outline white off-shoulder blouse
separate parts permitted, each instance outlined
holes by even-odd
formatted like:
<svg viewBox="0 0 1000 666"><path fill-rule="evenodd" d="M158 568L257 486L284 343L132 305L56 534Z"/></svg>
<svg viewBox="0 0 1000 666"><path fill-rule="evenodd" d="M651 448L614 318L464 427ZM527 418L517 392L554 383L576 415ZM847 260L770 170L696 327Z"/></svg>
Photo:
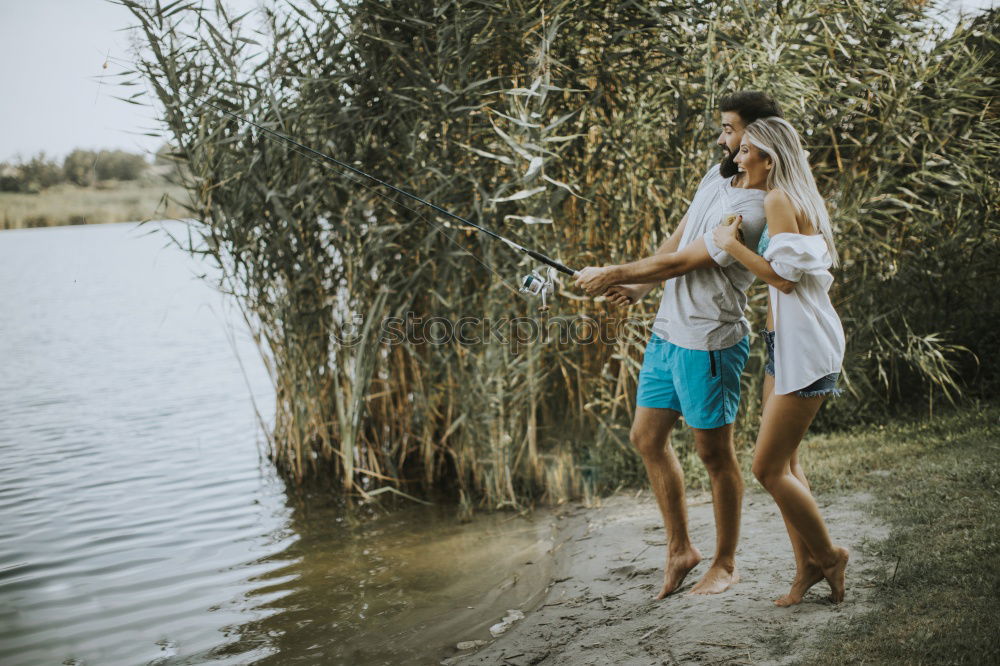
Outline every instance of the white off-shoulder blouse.
<svg viewBox="0 0 1000 666"><path fill-rule="evenodd" d="M829 270L832 265L832 257L822 235L808 235L786 232L772 236L763 256L779 276L797 283L793 291L785 294L773 286L769 287L775 334L774 346L775 394L788 394L808 386L822 377L841 370L845 347L845 336L841 322L831 303L828 291L834 279Z"/></svg>

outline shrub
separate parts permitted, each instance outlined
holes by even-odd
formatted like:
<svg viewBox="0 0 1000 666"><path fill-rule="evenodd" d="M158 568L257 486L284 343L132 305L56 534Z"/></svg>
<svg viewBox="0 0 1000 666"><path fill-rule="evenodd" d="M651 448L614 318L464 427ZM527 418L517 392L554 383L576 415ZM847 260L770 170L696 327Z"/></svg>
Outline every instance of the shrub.
<svg viewBox="0 0 1000 666"><path fill-rule="evenodd" d="M144 172L147 167L146 159L141 155L118 150L111 151L103 150L98 155L96 161L96 175L99 180L111 180L128 181L138 179Z"/></svg>
<svg viewBox="0 0 1000 666"><path fill-rule="evenodd" d="M63 175L61 167L55 162L46 158L44 151L27 161L15 166L16 177L19 182L19 191L26 192L37 192L46 188L63 182Z"/></svg>
<svg viewBox="0 0 1000 666"><path fill-rule="evenodd" d="M66 180L80 186L88 186L93 185L96 179L96 165L98 161L98 154L93 151L77 149L67 155L63 163L63 173Z"/></svg>

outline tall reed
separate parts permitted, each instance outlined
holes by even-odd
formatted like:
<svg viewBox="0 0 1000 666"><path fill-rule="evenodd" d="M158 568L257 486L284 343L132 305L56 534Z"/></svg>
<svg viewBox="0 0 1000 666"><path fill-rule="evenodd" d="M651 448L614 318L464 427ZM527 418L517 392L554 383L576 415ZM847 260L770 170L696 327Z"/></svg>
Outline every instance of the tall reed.
<svg viewBox="0 0 1000 666"><path fill-rule="evenodd" d="M279 399L269 455L297 483L313 478L360 498L390 490L416 497L443 490L467 511L566 500L645 479L628 437L639 363L658 292L626 314L633 318L613 341L467 344L453 338L387 337L385 323L437 317L440 327L469 316L495 321L534 314L534 306L517 296L515 278L534 266L500 243L330 169L204 105L207 100L247 116L577 267L625 261L650 253L677 224L705 170L716 160L717 99L729 91L758 87L772 93L804 134L818 182L830 205L842 258L835 299L848 331L847 397L825 408L826 423L878 418L895 408L995 389L997 304L986 287L996 272L998 123L996 107L997 11L947 34L926 21L921 3L892 0L878 4L808 0L762 5L531 0L488 3L405 0L326 5L315 2L278 3L248 17L176 3L166 6L123 0L137 19L144 49L124 80L148 85L187 174L197 234L262 345ZM625 315L564 286L545 325ZM755 428L761 368L758 348L744 378L743 439ZM766 295L752 294L752 316L759 322Z"/></svg>

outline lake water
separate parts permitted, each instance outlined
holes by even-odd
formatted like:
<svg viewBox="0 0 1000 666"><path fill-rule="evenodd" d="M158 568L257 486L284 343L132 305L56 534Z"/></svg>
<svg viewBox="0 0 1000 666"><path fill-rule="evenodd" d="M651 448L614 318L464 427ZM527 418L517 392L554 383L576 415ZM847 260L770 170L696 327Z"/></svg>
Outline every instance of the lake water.
<svg viewBox="0 0 1000 666"><path fill-rule="evenodd" d="M0 616L0 664L327 664L433 663L452 652L457 641L484 638L508 608L529 608L538 601L550 573L551 522L542 513L531 519L508 515L483 516L463 525L454 520L450 507L413 507L364 518L342 514L333 496L290 493L262 455L263 438L251 397L267 423L273 414L273 392L261 359L238 314L198 275L215 272L169 244L159 225L126 224L0 231ZM184 234L184 224L171 221L162 228Z"/></svg>

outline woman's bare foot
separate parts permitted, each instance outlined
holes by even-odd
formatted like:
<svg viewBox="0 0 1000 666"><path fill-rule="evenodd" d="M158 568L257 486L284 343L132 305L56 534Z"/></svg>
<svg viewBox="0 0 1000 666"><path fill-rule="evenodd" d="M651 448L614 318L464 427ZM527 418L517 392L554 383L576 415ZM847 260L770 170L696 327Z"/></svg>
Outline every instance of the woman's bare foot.
<svg viewBox="0 0 1000 666"><path fill-rule="evenodd" d="M802 570L797 572L789 593L786 594L773 601L775 605L781 607L786 607L800 603L805 593L813 586L824 579L824 574L822 569L816 562L807 562Z"/></svg>
<svg viewBox="0 0 1000 666"><path fill-rule="evenodd" d="M669 555L664 575L664 584L656 599L661 600L675 591L681 584L686 576L701 560L701 554L693 545L689 550Z"/></svg>
<svg viewBox="0 0 1000 666"><path fill-rule="evenodd" d="M837 554L837 558L835 563L822 569L824 577L828 582L831 589L831 600L835 603L839 603L844 599L845 593L845 574L846 568L849 558L849 553L847 549L840 547L835 547L834 550Z"/></svg>
<svg viewBox="0 0 1000 666"><path fill-rule="evenodd" d="M734 564L728 565L724 565L714 561L712 565L702 578L692 589L688 594L696 595L713 594L717 594L724 591L734 584L738 583L740 579L739 575Z"/></svg>

